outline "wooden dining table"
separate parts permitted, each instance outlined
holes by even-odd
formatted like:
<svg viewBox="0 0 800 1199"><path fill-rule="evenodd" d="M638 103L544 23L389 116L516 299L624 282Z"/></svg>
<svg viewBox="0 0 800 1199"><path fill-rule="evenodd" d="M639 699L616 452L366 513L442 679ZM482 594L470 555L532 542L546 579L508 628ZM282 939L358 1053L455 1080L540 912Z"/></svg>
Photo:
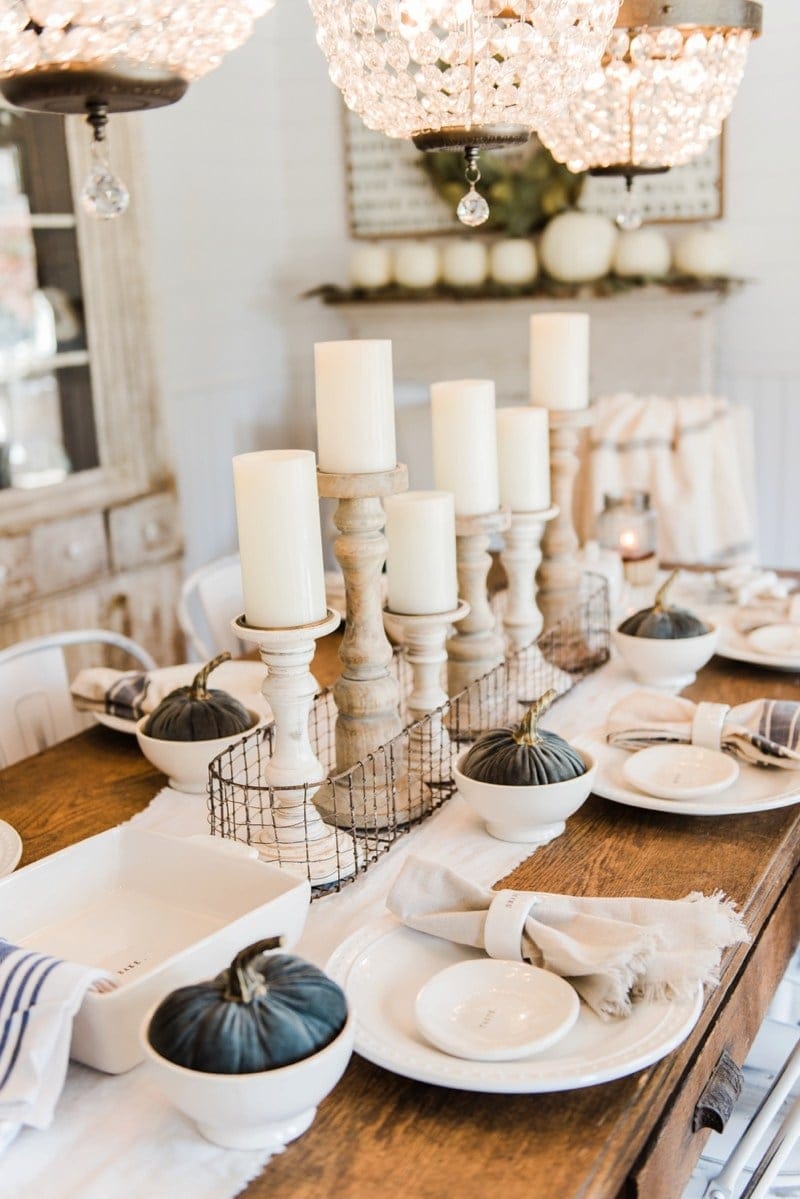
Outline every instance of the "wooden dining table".
<svg viewBox="0 0 800 1199"><path fill-rule="evenodd" d="M438 1199L451 1194L460 1199L630 1199L678 1199L713 1125L724 1123L732 1063L741 1066L800 936L800 806L724 817L692 817L624 807L593 796L567 823L566 833L531 856L498 886L589 895L636 895L678 899L693 891L726 893L739 905L752 939L725 952L718 986L709 990L697 1025L680 1047L649 1068L615 1081L561 1093L529 1095L480 1094L423 1084L388 1072L355 1055L341 1083L322 1105L310 1130L271 1162L243 1193L250 1199L372 1199ZM23 865L117 824L145 807L165 781L142 757L133 738L98 726L0 773L0 815L18 830L24 842ZM768 672L715 657L685 694L692 698L736 703L763 696L800 699L799 676ZM337 672L336 635L320 646L314 668L321 682L330 682ZM586 710L587 727L596 726L605 713Z"/></svg>

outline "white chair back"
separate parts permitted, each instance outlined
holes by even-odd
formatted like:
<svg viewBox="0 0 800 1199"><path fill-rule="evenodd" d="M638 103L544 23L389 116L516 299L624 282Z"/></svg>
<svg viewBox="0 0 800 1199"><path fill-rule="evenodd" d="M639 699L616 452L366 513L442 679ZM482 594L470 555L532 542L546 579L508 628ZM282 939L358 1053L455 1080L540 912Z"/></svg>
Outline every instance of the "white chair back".
<svg viewBox="0 0 800 1199"><path fill-rule="evenodd" d="M242 644L232 631L229 623L243 612L243 595L239 554L217 560L202 567L189 576L183 584L178 610L178 621L187 641L191 656L205 661L226 650L236 657L242 653Z"/></svg>
<svg viewBox="0 0 800 1199"><path fill-rule="evenodd" d="M34 754L78 732L86 723L85 717L75 709L71 698L64 649L69 646L97 643L112 646L126 653L145 669L153 669L156 663L149 653L129 638L107 630L93 629L73 631L30 639L0 651L0 766L6 766Z"/></svg>

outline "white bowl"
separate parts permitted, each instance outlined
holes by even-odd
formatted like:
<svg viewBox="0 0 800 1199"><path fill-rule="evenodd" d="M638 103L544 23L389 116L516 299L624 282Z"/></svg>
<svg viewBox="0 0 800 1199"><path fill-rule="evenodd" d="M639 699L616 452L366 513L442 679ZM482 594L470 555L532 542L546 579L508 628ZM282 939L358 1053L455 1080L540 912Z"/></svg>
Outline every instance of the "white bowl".
<svg viewBox="0 0 800 1199"><path fill-rule="evenodd" d="M137 741L144 756L159 770L168 776L169 786L175 790L195 794L205 794L208 781L208 767L212 760L227 748L253 732L261 718L254 710L247 709L252 722L248 729L232 735L218 738L190 741L179 741L150 737L142 731L150 716L143 716L136 724Z"/></svg>
<svg viewBox="0 0 800 1199"><path fill-rule="evenodd" d="M544 844L563 833L566 819L577 811L589 796L597 769L596 761L586 751L579 751L586 765L585 773L573 779L553 784L516 786L489 783L469 778L460 771L467 753L460 756L454 768L454 775L458 791L483 819L488 832L497 839L519 843Z"/></svg>
<svg viewBox="0 0 800 1199"><path fill-rule="evenodd" d="M715 652L719 632L717 626L711 625L708 633L693 637L664 639L641 637L622 633L617 630L613 631L613 642L633 676L642 683L653 688L671 691L679 691L693 682L697 671L709 661Z"/></svg>
<svg viewBox="0 0 800 1199"><path fill-rule="evenodd" d="M174 1064L156 1052L146 1035L155 1006L147 1015L141 1029L141 1041L147 1070L164 1095L197 1126L198 1131L212 1143L231 1149L263 1149L275 1152L304 1133L312 1124L318 1104L332 1091L344 1073L352 1053L355 1033L355 1019L351 1012L343 1029L331 1043L319 1052L289 1066L251 1074L219 1074L197 1071Z"/></svg>
<svg viewBox="0 0 800 1199"><path fill-rule="evenodd" d="M626 780L644 794L666 799L691 800L718 793L733 785L740 773L738 763L727 754L698 745L667 744L652 746L635 753L624 762L622 773Z"/></svg>

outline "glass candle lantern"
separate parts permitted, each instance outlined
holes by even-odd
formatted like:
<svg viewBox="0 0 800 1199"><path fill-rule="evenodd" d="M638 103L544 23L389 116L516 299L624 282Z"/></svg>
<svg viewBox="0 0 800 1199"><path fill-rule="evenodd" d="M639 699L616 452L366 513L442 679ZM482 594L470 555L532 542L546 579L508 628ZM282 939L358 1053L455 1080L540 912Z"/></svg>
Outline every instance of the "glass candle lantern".
<svg viewBox="0 0 800 1199"><path fill-rule="evenodd" d="M634 585L643 585L653 581L658 568L657 547L658 528L657 513L651 506L650 495L643 491L627 491L620 494L604 494L604 508L597 519L596 534L597 540L601 547L617 551L621 557L626 580Z"/></svg>

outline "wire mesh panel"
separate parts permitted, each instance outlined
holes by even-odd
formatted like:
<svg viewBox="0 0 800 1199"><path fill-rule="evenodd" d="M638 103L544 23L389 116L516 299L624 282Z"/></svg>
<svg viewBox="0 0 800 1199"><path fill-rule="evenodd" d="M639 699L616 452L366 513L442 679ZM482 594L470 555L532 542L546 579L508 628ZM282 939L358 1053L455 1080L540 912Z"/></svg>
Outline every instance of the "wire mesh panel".
<svg viewBox="0 0 800 1199"><path fill-rule="evenodd" d="M209 808L211 833L255 846L263 858L310 879L314 896L342 887L367 869L401 837L433 813L454 793L453 763L467 745L485 728L516 723L534 700L552 688L561 696L608 659L610 635L607 585L600 576L585 575L579 602L564 619L447 702L442 708L403 728L401 733L345 772L336 771L335 731L337 711L330 688L317 696L310 718L310 738L324 776L295 787L266 785L263 774L274 752L274 726L257 730L216 758L209 768ZM393 662L404 697L411 693L410 669L400 653Z"/></svg>

